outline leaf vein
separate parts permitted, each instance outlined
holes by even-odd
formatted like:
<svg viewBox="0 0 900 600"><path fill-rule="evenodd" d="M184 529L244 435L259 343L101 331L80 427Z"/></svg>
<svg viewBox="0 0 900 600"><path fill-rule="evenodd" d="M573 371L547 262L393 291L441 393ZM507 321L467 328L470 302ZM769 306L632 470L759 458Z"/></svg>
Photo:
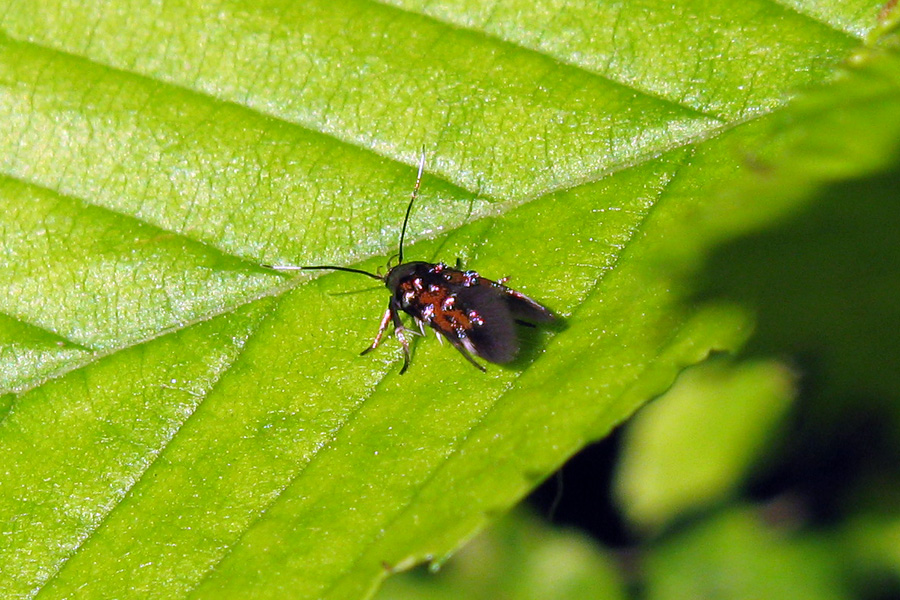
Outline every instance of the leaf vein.
<svg viewBox="0 0 900 600"><path fill-rule="evenodd" d="M212 394L223 378L243 357L246 344L236 344L229 365L218 372L201 399L195 406L190 415L179 423L160 444L152 455L152 459L146 463L142 471L132 478L127 487L91 529L84 531L68 554L58 562L54 570L40 585L36 585L30 598L36 597L43 589L60 575L73 558L90 539L108 523L110 518L131 494L134 489L162 456L169 445L186 424L192 420L201 408L206 399ZM247 339L251 338L272 312L267 312L253 324L246 334Z"/></svg>

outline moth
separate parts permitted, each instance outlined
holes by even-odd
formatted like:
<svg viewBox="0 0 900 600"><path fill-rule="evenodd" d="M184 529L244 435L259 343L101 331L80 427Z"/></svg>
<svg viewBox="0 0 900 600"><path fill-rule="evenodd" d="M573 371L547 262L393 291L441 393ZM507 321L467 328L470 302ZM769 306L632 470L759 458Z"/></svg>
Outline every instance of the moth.
<svg viewBox="0 0 900 600"><path fill-rule="evenodd" d="M445 264L420 261L404 262L404 239L413 206L417 198L425 166L424 150L419 161L416 182L407 207L401 231L396 265L387 264L387 272L383 275L349 267L326 265L303 266L264 265L278 271L307 270L328 270L355 273L382 281L392 294L374 340L361 354L366 354L378 347L389 325L393 324L393 330L402 347L404 360L400 373L406 373L410 363L409 335L420 333L406 327L401 318L401 312L410 315L424 336L426 325L434 330L440 341L442 336L472 364L483 372L487 369L472 356L497 364L509 363L517 357L521 346L517 326L531 326L553 323L558 319L550 310L523 294L504 285L508 278L495 281L482 277L475 271L453 268Z"/></svg>

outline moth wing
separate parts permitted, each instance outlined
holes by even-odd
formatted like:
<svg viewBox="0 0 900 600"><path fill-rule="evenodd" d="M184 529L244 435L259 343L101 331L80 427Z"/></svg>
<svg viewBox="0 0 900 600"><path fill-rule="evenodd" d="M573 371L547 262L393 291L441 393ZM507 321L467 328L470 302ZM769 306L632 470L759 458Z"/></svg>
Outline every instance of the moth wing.
<svg viewBox="0 0 900 600"><path fill-rule="evenodd" d="M484 286L475 286L461 289L457 294L460 305L468 311L474 311L480 319L482 325L473 325L465 331L466 337L458 339L459 346L490 362L499 364L508 363L515 358L519 350L519 344L513 316L505 294L497 288Z"/></svg>
<svg viewBox="0 0 900 600"><path fill-rule="evenodd" d="M513 289L489 280L481 279L482 287L489 287L502 295L506 303L514 321L518 320L530 323L542 324L551 323L556 320L556 316L547 308L523 294Z"/></svg>
<svg viewBox="0 0 900 600"><path fill-rule="evenodd" d="M513 290L509 290L507 297L507 303L514 319L534 323L544 324L556 321L555 315L547 308L524 295Z"/></svg>

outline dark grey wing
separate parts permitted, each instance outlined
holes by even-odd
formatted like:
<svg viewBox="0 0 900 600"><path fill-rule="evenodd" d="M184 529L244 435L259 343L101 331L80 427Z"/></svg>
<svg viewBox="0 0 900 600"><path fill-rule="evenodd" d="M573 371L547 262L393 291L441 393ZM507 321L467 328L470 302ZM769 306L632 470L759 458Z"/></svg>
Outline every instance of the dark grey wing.
<svg viewBox="0 0 900 600"><path fill-rule="evenodd" d="M510 312L514 320L519 320L531 323L551 323L555 321L556 317L550 310L523 294L505 286L499 286L503 292Z"/></svg>
<svg viewBox="0 0 900 600"><path fill-rule="evenodd" d="M458 348L466 350L490 362L499 364L511 362L519 352L519 344L513 316L510 310L506 295L499 288L484 286L475 286L461 289L456 294L460 308L468 312L471 326L459 332L459 340L451 340Z"/></svg>

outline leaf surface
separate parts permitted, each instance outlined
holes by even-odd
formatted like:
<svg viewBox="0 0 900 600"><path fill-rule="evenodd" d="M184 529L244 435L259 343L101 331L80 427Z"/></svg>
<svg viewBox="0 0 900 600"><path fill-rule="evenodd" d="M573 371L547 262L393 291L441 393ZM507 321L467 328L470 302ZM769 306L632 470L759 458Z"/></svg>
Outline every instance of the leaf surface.
<svg viewBox="0 0 900 600"><path fill-rule="evenodd" d="M3 476L0 484L1 588L11 597L364 597L390 570L445 556L515 502L586 442L599 438L711 350L737 348L749 333L750 315L733 304L691 301L693 273L708 245L728 234L723 226L696 229L696 216L717 210L715 190L747 167L746 151L771 138L772 119L795 88L822 81L874 23L875 3L842 4L805 11L762 1L736 11L724 3L637 4L600 15L594 6L498 3L485 15L482 4L389 5L370 2L195 2L156 4L118 1L6 3L0 11L0 132L2 284L10 291L0 305ZM395 342L361 359L387 295L346 273L285 278L257 266L274 263L355 265L373 271L394 252L421 145L429 159L406 253L412 259L462 261L490 278L513 276L511 284L566 317L564 329L538 332L521 364L480 374L447 347L420 339L409 374L399 377Z"/></svg>

